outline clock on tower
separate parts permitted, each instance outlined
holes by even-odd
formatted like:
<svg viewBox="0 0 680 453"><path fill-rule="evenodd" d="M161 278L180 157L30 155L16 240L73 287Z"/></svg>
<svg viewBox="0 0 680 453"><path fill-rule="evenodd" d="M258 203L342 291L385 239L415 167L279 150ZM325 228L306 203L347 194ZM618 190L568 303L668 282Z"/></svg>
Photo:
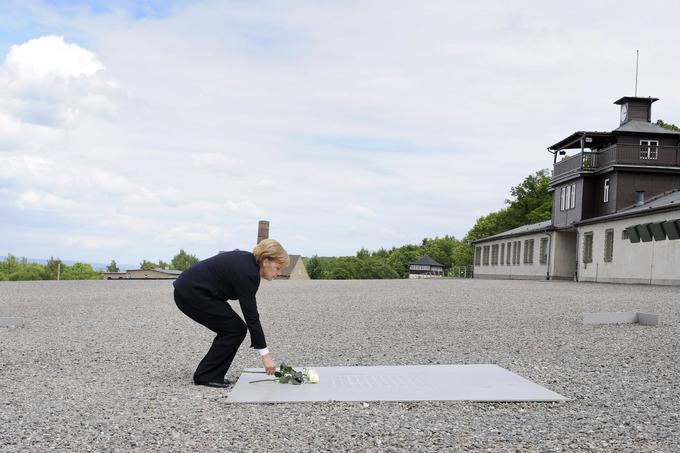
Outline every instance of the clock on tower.
<svg viewBox="0 0 680 453"><path fill-rule="evenodd" d="M651 105L659 98L645 97L636 97L624 96L613 103L620 106L620 124L628 123L632 121L643 121L649 123L651 122Z"/></svg>
<svg viewBox="0 0 680 453"><path fill-rule="evenodd" d="M620 122L621 124L625 123L628 119L628 104L623 104L621 105Z"/></svg>

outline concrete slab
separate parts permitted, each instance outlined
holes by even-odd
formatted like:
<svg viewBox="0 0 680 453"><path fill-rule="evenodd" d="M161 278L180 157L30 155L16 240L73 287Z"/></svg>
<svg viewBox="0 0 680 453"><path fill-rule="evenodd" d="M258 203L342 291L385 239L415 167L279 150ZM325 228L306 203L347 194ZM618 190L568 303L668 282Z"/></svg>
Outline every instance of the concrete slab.
<svg viewBox="0 0 680 453"><path fill-rule="evenodd" d="M583 313L583 324L622 324L637 323L637 312L601 312L599 313Z"/></svg>
<svg viewBox="0 0 680 453"><path fill-rule="evenodd" d="M315 368L321 380L318 384L305 384L299 385L281 384L276 381L251 383L253 381L268 378L262 374L243 372L228 397L228 403L265 403L343 401L466 401L511 402L536 401L544 402L569 400L567 398L496 365L488 364L467 365L440 365L349 367L325 367ZM246 371L262 371L262 369L246 369Z"/></svg>
<svg viewBox="0 0 680 453"><path fill-rule="evenodd" d="M24 318L16 317L0 317L0 327L23 327L24 325Z"/></svg>
<svg viewBox="0 0 680 453"><path fill-rule="evenodd" d="M659 315L651 313L637 313L637 322L642 325L657 326L659 323Z"/></svg>
<svg viewBox="0 0 680 453"><path fill-rule="evenodd" d="M598 313L583 313L583 324L632 324L637 323L641 325L657 326L659 322L659 315L651 313L631 312L602 312Z"/></svg>

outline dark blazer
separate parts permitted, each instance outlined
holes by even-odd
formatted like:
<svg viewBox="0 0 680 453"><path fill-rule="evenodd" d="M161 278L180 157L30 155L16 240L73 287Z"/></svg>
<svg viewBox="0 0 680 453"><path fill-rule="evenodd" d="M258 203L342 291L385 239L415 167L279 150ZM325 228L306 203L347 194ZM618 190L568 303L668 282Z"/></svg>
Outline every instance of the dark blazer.
<svg viewBox="0 0 680 453"><path fill-rule="evenodd" d="M173 283L177 293L186 300L198 304L208 313L219 311L222 316L224 312L219 305L208 303L213 301L239 300L243 315L250 334L252 348L261 349L266 348L266 341L260 321L256 301L256 295L260 282L259 266L251 252L237 251L221 253L198 263L183 272Z"/></svg>

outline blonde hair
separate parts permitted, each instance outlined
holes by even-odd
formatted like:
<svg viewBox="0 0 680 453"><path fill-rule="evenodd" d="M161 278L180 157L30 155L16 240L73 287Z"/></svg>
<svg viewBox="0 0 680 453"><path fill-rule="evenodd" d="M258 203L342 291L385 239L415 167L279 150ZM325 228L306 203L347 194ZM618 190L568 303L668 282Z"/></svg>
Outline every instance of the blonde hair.
<svg viewBox="0 0 680 453"><path fill-rule="evenodd" d="M284 267L288 266L290 261L288 254L278 241L271 239L264 239L254 247L253 253L259 265L262 263L264 259L272 260Z"/></svg>

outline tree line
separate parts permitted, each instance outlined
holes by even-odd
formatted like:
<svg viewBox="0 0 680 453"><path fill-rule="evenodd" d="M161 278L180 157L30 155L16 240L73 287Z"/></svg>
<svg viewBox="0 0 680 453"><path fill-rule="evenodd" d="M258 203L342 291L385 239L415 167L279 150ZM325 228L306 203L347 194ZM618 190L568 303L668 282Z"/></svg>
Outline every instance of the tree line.
<svg viewBox="0 0 680 453"><path fill-rule="evenodd" d="M58 280L97 280L103 278L103 271L96 270L89 264L80 262L70 265L66 264L58 258L51 257L46 264L28 262L27 258L18 258L9 253L6 258L0 262L0 281ZM157 263L144 259L140 264L140 269L149 270L158 268L165 269L171 269L183 271L200 260L182 249L168 264L162 260ZM114 259L107 267L107 272L119 272L120 270Z"/></svg>
<svg viewBox="0 0 680 453"><path fill-rule="evenodd" d="M102 278L102 272L94 270L90 264L84 263L76 263L72 265L67 265L57 258L51 257L46 264L33 263L29 263L26 258L18 258L9 253L6 258L0 262L0 281L50 280L90 280Z"/></svg>

